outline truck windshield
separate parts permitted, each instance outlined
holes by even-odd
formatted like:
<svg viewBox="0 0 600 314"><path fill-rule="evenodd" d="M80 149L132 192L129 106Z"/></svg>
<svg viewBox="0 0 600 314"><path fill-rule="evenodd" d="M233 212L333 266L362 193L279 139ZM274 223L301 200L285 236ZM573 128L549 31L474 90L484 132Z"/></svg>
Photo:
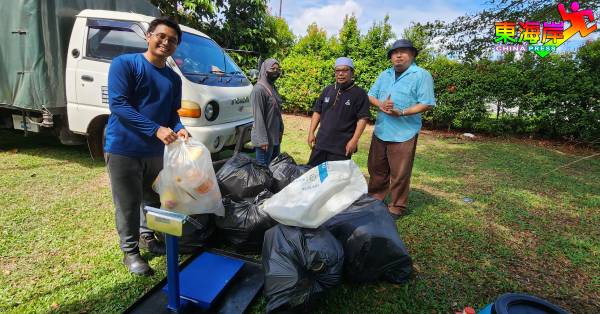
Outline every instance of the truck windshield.
<svg viewBox="0 0 600 314"><path fill-rule="evenodd" d="M179 68L186 78L194 82L207 85L230 85L232 83L238 86L248 85L250 83L240 69L219 45L212 40L204 37L184 32L182 36L182 40L172 57ZM220 79L216 80L215 78L228 78L224 80Z"/></svg>

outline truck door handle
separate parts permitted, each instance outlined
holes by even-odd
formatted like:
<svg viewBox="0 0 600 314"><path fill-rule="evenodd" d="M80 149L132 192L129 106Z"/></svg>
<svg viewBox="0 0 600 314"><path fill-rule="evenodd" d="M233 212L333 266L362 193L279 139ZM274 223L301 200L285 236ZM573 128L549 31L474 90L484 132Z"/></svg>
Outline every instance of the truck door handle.
<svg viewBox="0 0 600 314"><path fill-rule="evenodd" d="M88 75L82 75L81 78L84 81L92 82L95 79L92 76Z"/></svg>

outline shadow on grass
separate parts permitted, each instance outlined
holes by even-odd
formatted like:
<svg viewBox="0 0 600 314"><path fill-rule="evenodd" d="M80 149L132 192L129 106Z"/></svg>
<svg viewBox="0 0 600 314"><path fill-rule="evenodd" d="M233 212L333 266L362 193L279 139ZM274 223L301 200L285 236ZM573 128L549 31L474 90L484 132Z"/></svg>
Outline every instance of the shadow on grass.
<svg viewBox="0 0 600 314"><path fill-rule="evenodd" d="M85 299L65 304L61 304L57 312L62 313L87 313L91 312L102 313L122 313L133 303L140 298L165 276L157 274L150 278L141 277L134 275L130 275L130 281L120 283L110 287L96 290L92 293L86 294Z"/></svg>
<svg viewBox="0 0 600 314"><path fill-rule="evenodd" d="M39 134L31 134L24 136L22 132L2 130L0 133L0 151L7 151L16 150L15 154L24 155L28 155L34 157L48 158L57 160L56 165L71 163L76 163L82 166L92 168L105 167L104 159L93 160L90 154L87 145L82 145L70 146L61 144L58 138L52 136ZM39 166L31 166L32 167L15 168L12 170L26 170L35 168ZM41 166L47 167L50 163L45 163Z"/></svg>

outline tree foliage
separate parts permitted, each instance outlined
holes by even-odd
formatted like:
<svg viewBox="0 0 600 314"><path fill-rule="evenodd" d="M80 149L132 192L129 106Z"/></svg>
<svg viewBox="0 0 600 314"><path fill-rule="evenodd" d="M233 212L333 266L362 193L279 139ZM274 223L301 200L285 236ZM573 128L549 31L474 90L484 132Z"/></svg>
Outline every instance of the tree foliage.
<svg viewBox="0 0 600 314"><path fill-rule="evenodd" d="M342 27L339 32L339 38L340 48L338 52L340 55L347 56L355 55L359 46L361 40L360 31L358 27L356 16L352 15L350 16L346 16Z"/></svg>
<svg viewBox="0 0 600 314"><path fill-rule="evenodd" d="M300 38L288 57L283 60L282 64L285 74L277 83L285 100L285 109L292 111L309 112L324 87L334 82L334 63L336 58L343 56L352 57L356 69L355 74L355 79L358 85L367 89L372 85L380 72L390 66L387 56L387 45L394 36L387 16L381 23L374 23L366 34L361 34L355 16L346 16L338 36L332 36L328 38L327 33L315 23L308 26L306 35Z"/></svg>
<svg viewBox="0 0 600 314"><path fill-rule="evenodd" d="M403 30L402 38L410 40L417 49L418 49L419 53L416 60L419 64L427 63L431 62L433 58L435 53L432 43L435 39L435 32L436 28L440 26L440 23L418 23L412 22L409 27Z"/></svg>
<svg viewBox="0 0 600 314"><path fill-rule="evenodd" d="M588 44L580 49L575 57L572 53L552 54L545 58L539 58L532 54L525 54L521 59L509 54L498 60L480 59L476 61L460 61L439 57L426 67L431 71L434 78L437 107L426 115L426 119L434 126L499 134L531 134L554 138L564 138L589 143L598 142L600 138L600 89L597 85L599 78L596 68L592 68L600 59L600 40Z"/></svg>
<svg viewBox="0 0 600 314"><path fill-rule="evenodd" d="M298 43L294 46L293 51L296 54L309 56L311 55L317 57L328 57L332 53L331 46L336 46L328 43L326 31L323 29L318 27L317 23L311 23L307 28L307 35L299 39Z"/></svg>
<svg viewBox="0 0 600 314"><path fill-rule="evenodd" d="M491 52L491 47L495 45L492 39L495 32L495 22L506 21L560 21L561 19L557 9L557 3L563 3L567 8L572 1L570 0L549 1L545 0L489 0L490 8L481 11L474 14L469 14L462 16L451 22L447 23L436 22L443 24L437 28L436 36L440 38L446 49L455 56L463 58L470 59L481 57ZM582 9L591 9L597 13L600 8L600 0L589 0L584 2L580 1ZM433 26L430 22L429 26Z"/></svg>
<svg viewBox="0 0 600 314"><path fill-rule="evenodd" d="M434 127L497 134L529 134L557 138L565 138L588 143L600 142L600 83L600 74L597 70L600 66L600 40L589 42L575 54L563 53L554 53L543 59L532 53L517 55L508 52L500 58L492 59L482 55L476 59L463 59L449 58L437 53L431 45L435 34L429 25L413 24L403 32L403 37L411 39L421 52L416 63L430 71L434 79L437 106L423 116L426 123ZM301 38L288 57L282 61L286 74L277 82L286 101L286 110L308 112L324 87L334 81L333 68L334 59L345 54L353 59L356 69L356 83L367 90L374 82L381 71L390 66L387 56L387 46L393 38L387 19L373 25L366 35L360 34L355 17L347 17L338 37L334 36L328 38L326 32L314 24L309 26L307 35Z"/></svg>
<svg viewBox="0 0 600 314"><path fill-rule="evenodd" d="M266 0L151 0L165 15L175 16L181 23L199 30L207 34L224 48L248 51L252 53L229 52L230 54L241 67L246 70L257 67L258 58L265 58L273 56L281 58L286 56L295 42L295 38L286 22L269 14Z"/></svg>
<svg viewBox="0 0 600 314"><path fill-rule="evenodd" d="M507 53L493 60L487 48L492 45L494 22L508 20L520 21L527 20L549 21L558 20L556 3L539 0L491 0L492 7L477 14L464 16L448 24L439 22L422 24L414 23L402 33L402 37L410 39L420 51L417 61L418 65L430 71L434 79L437 106L423 116L425 123L435 127L498 134L528 134L565 139L600 144L600 40L590 41L575 53L554 53L543 59L530 52L519 55ZM365 35L361 33L356 16L346 16L337 36L330 36L315 23L308 26L306 35L296 40L285 21L269 15L264 0L193 0L183 1L153 0L165 14L177 14L181 22L204 31L225 47L257 51L262 58L274 56L280 59L285 74L276 82L284 99L284 110L308 113L324 87L334 82L333 60L342 56L352 57L355 65L355 79L358 86L369 89L380 73L391 65L387 57L387 49L395 37L387 16L383 21L374 23ZM249 60L240 55L232 54L245 70L255 66L256 59ZM593 0L585 2L585 8L600 9L600 0ZM450 58L440 54L440 44L451 52Z"/></svg>
<svg viewBox="0 0 600 314"><path fill-rule="evenodd" d="M158 7L162 15L173 17L180 23L199 29L203 22L214 17L216 12L216 2L213 0L186 0L182 1L176 0L150 0L154 5Z"/></svg>
<svg viewBox="0 0 600 314"><path fill-rule="evenodd" d="M274 52L272 55L277 59L282 59L286 57L291 51L295 43L296 38L286 21L282 18L274 17L270 17L270 21L273 23L273 27L275 31L275 46L272 48Z"/></svg>

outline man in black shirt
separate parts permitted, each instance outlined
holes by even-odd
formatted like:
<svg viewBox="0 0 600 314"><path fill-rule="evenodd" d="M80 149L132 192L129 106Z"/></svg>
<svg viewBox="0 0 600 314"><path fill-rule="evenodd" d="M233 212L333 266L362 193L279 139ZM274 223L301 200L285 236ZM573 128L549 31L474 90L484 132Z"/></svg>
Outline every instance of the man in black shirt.
<svg viewBox="0 0 600 314"><path fill-rule="evenodd" d="M336 59L335 68L335 83L326 87L321 94L314 106L308 137L308 145L313 149L307 165L316 166L325 161L344 160L350 159L353 153L357 151L358 142L367 122L370 117L369 110L370 103L366 91L354 84L354 66L352 60L346 57ZM315 138L315 130L320 123L319 130Z"/></svg>

